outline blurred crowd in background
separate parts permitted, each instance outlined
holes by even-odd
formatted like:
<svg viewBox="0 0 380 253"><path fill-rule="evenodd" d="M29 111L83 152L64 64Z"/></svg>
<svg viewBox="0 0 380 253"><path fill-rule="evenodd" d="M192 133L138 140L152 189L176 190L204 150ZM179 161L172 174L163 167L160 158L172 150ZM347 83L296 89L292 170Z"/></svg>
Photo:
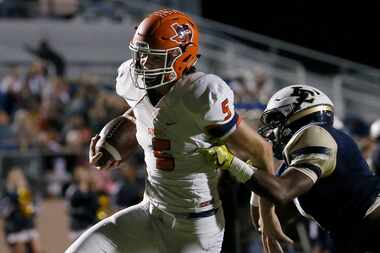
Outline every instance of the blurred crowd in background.
<svg viewBox="0 0 380 253"><path fill-rule="evenodd" d="M33 221L38 215L39 202L53 198L60 198L66 200L71 232L68 236L72 241L88 227L118 210L138 203L143 197L145 173L143 155L138 147L131 148L133 152L129 160L121 165L119 169L110 171L98 171L89 167L87 159L89 141L109 120L125 111L127 105L111 90L112 84L96 83L84 73L80 79L73 80L66 76L61 67L66 65L58 52L50 49L56 57L48 57L38 49L27 48L36 58L25 73L17 66L10 66L7 74L0 78L0 151L3 155L1 175L3 182L0 210L5 221L5 234L10 244L14 235L23 230L27 234L26 238L38 238L33 236L38 231ZM227 225L223 252L260 252L257 235L249 221L249 202L250 192L224 172L221 176L220 185ZM261 68L254 68L252 72L238 73L234 76L224 76L225 80L236 93L236 107L241 116L255 128L260 124L259 119L266 102L274 91L273 81L269 72ZM284 214L286 228L293 237L298 239L294 249L289 249L288 252L302 252L305 248L314 247L314 252L333 252L333 245L328 236L314 224L307 221L298 215L296 219L291 215ZM379 148L375 142L380 135L380 123L374 123L371 130L370 122L366 122L357 115L349 115L341 122L337 122L336 126L344 129L355 137L364 155L372 166L374 173L378 173ZM16 152L17 156L12 158L11 152ZM39 162L32 163L37 157ZM303 234L308 235L306 242Z"/></svg>
<svg viewBox="0 0 380 253"><path fill-rule="evenodd" d="M114 22L122 22L125 17L125 12L124 8L126 8L122 2L126 0L56 0L2 0L0 3L0 17L13 18L22 18L26 19L36 17L42 17L60 19L70 19L75 17L79 14L84 18L89 21L100 18L106 18L111 20Z"/></svg>
<svg viewBox="0 0 380 253"><path fill-rule="evenodd" d="M90 140L108 121L124 112L127 108L125 102L114 93L114 84L96 82L96 77L83 73L80 78L74 79L66 75L66 59L48 41L42 40L39 46L35 48L25 45L25 50L36 58L26 69L16 65L8 65L8 72L0 77L0 173L1 179L0 214L4 221L4 232L6 241L12 253L29 252L43 252L43 243L38 238L38 228L34 222L40 211L41 202L51 199L63 199L66 203L70 231L67 237L73 240L88 227L118 210L138 203L143 198L145 172L143 154L139 147L131 147L130 159L121 165L119 169L108 171L97 171L88 165L88 148ZM240 253L261 252L257 233L249 221L249 204L250 192L243 186L237 183L226 171L220 175L220 192L223 203L226 220L226 229L223 252ZM276 89L269 70L257 67L250 70L238 71L233 75L219 73L235 92L236 107L240 115L255 129L260 125L259 119L267 101ZM68 19L80 11L83 2L93 2L93 9L87 13L89 18L99 10L117 21L121 16L114 12L115 8L107 12L109 5L108 1L73 1L1 0L0 5L0 17L19 17L28 18L33 16L35 9L26 7L25 3L35 4L44 15ZM294 216L294 207L289 207L286 212L281 214L286 231L297 243L286 252L334 253L334 247L328 235L315 224L306 220L299 215ZM344 118L336 121L336 127L343 129L354 137L375 174L380 174L380 121L367 122L359 115L348 115Z"/></svg>

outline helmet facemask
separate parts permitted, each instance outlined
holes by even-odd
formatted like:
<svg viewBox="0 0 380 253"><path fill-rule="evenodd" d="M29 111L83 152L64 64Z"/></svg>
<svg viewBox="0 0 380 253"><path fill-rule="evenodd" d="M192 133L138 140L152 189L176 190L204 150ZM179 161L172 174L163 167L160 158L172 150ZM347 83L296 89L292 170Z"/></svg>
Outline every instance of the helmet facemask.
<svg viewBox="0 0 380 253"><path fill-rule="evenodd" d="M178 47L167 49L151 49L148 43L142 42L135 42L137 43L130 42L129 48L132 53L131 74L133 83L137 88L144 89L150 89L157 88L170 83L177 80L177 74L175 71L173 66L177 58L182 55L182 51L180 47Z"/></svg>
<svg viewBox="0 0 380 253"><path fill-rule="evenodd" d="M282 107L271 110L264 112L261 117L262 127L258 128L258 133L269 142L272 144L272 148L274 155L277 159L282 160L282 154L283 150L289 139L291 132L286 126L287 119L293 110L293 105L287 105Z"/></svg>

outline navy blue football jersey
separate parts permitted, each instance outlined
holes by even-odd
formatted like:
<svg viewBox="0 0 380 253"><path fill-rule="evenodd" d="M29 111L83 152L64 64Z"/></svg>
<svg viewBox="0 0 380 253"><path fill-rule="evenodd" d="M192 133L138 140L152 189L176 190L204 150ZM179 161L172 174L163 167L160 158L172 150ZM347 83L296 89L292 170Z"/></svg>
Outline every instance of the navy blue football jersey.
<svg viewBox="0 0 380 253"><path fill-rule="evenodd" d="M323 227L333 232L344 231L351 228L362 220L370 206L373 204L380 191L380 179L372 174L366 162L362 156L354 140L348 135L342 131L329 126L311 124L306 126L298 131L291 139L286 146L283 153L285 162L278 172L280 176L290 170L295 169L310 177L315 183L309 191L295 199L295 203L300 212L304 215L312 218L316 221Z"/></svg>

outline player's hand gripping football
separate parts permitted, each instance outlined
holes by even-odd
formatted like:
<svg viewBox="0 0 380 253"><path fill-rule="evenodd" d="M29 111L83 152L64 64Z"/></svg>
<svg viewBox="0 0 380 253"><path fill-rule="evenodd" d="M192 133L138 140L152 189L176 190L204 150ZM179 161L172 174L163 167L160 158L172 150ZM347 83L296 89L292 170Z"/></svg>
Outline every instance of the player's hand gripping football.
<svg viewBox="0 0 380 253"><path fill-rule="evenodd" d="M108 161L105 165L101 166L97 166L97 163L102 156L104 154L101 152L97 152L96 149L96 143L99 141L100 137L98 133L97 135L91 138L90 146L89 151L89 164L95 166L96 169L101 170L105 170L110 169L116 166L120 165L120 161L112 160Z"/></svg>
<svg viewBox="0 0 380 253"><path fill-rule="evenodd" d="M230 168L234 156L228 149L226 145L221 145L219 146L214 146L210 148L204 149L199 149L199 153L200 153L206 157L208 161L218 167L226 170Z"/></svg>

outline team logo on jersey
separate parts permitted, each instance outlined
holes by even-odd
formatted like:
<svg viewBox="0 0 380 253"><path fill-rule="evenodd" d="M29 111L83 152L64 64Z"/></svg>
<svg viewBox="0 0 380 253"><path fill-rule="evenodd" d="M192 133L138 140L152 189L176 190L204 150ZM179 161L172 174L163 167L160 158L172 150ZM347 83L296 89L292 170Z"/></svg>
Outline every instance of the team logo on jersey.
<svg viewBox="0 0 380 253"><path fill-rule="evenodd" d="M185 43L192 42L193 38L193 33L189 24L186 24L180 25L177 23L175 23L171 25L172 28L176 34L169 39L179 44L183 44Z"/></svg>

